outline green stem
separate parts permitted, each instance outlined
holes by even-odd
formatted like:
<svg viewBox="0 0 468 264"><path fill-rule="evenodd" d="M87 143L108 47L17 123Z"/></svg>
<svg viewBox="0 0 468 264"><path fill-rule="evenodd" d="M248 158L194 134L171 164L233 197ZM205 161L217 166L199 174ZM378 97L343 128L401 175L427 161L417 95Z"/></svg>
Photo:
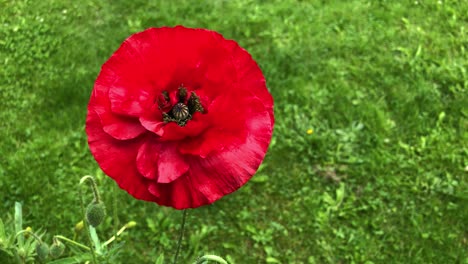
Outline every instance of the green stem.
<svg viewBox="0 0 468 264"><path fill-rule="evenodd" d="M79 186L79 192L81 208L83 217L83 221L86 233L87 233L88 239L91 246L91 253L93 261L94 264L98 264L97 260L96 259L96 255L94 249L93 247L92 249L93 241L91 237L89 228L87 222L86 217L86 213L84 205L84 200L82 192L82 188L83 187ZM89 177L93 178L90 176L84 176L80 181L80 185L85 179L85 177Z"/></svg>
<svg viewBox="0 0 468 264"><path fill-rule="evenodd" d="M60 235L56 235L55 237L54 235L54 238L59 239L63 241L65 241L76 246L89 251L92 251L92 249L84 245L73 240L72 240Z"/></svg>
<svg viewBox="0 0 468 264"><path fill-rule="evenodd" d="M188 210L184 210L183 213L181 228L177 245L177 249L175 254L173 264L176 264L177 262L178 257L181 247L182 242L185 229L185 226L187 215Z"/></svg>
<svg viewBox="0 0 468 264"><path fill-rule="evenodd" d="M124 226L117 232L116 232L114 236L113 236L101 245L103 246L101 247L105 247L111 243L126 230L127 226L126 224L125 226Z"/></svg>
<svg viewBox="0 0 468 264"><path fill-rule="evenodd" d="M113 213L114 223L113 230L114 234L117 234L118 227L120 224L118 216L117 205L118 207L117 194L118 193L117 188L118 188L116 184L113 185L114 191L112 192L113 196L112 195L113 203Z"/></svg>

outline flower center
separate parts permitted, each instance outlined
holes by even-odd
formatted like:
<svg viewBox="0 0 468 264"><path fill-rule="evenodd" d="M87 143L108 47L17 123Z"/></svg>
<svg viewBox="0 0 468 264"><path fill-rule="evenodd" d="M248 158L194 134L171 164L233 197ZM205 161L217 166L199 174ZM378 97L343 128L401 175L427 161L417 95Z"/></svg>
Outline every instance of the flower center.
<svg viewBox="0 0 468 264"><path fill-rule="evenodd" d="M173 116L178 120L183 120L188 118L190 114L189 113L189 108L183 103L177 103L172 109L171 111Z"/></svg>
<svg viewBox="0 0 468 264"><path fill-rule="evenodd" d="M171 122L175 122L182 127L186 125L188 121L192 119L194 113L199 112L203 113L204 109L200 101L200 98L194 93L196 92L191 92L189 96L186 88L181 85L176 93L176 102L172 102L168 92L167 91L163 91L158 101L159 108L162 112L163 116L163 121L166 123Z"/></svg>

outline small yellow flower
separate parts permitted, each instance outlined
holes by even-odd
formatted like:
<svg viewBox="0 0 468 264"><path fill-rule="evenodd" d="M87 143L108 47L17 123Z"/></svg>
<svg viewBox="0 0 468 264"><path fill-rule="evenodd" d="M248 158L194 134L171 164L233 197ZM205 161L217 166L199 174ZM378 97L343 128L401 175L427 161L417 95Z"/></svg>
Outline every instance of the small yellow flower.
<svg viewBox="0 0 468 264"><path fill-rule="evenodd" d="M312 129L308 129L306 133L309 135L313 134L314 132L314 130Z"/></svg>

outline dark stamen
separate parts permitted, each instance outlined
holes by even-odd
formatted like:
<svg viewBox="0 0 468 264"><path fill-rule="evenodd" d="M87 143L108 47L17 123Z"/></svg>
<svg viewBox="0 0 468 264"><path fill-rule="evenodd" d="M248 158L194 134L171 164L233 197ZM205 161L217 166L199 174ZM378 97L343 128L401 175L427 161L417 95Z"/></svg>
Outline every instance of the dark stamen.
<svg viewBox="0 0 468 264"><path fill-rule="evenodd" d="M169 95L167 91L163 91L160 96L156 99L157 105L158 103L158 108L161 110L165 109L171 106L170 104L170 100Z"/></svg>
<svg viewBox="0 0 468 264"><path fill-rule="evenodd" d="M187 89L181 85L178 90L179 98L179 102L181 103L185 103L185 102L187 95Z"/></svg>
<svg viewBox="0 0 468 264"><path fill-rule="evenodd" d="M191 115L192 114L196 112L200 112L203 113L204 111L204 109L200 101L200 98L193 92L191 92L191 95L188 101L188 107L190 111Z"/></svg>
<svg viewBox="0 0 468 264"><path fill-rule="evenodd" d="M166 91L162 91L162 94L166 102L170 101L169 93Z"/></svg>

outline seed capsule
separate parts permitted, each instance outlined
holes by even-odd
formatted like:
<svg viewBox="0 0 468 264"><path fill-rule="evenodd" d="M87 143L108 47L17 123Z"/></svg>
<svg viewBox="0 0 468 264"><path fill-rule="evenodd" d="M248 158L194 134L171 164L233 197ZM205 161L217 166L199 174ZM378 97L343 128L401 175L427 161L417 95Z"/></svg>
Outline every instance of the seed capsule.
<svg viewBox="0 0 468 264"><path fill-rule="evenodd" d="M177 103L172 109L172 113L175 119L180 121L186 119L189 115L189 110L187 106L185 104L181 103Z"/></svg>

